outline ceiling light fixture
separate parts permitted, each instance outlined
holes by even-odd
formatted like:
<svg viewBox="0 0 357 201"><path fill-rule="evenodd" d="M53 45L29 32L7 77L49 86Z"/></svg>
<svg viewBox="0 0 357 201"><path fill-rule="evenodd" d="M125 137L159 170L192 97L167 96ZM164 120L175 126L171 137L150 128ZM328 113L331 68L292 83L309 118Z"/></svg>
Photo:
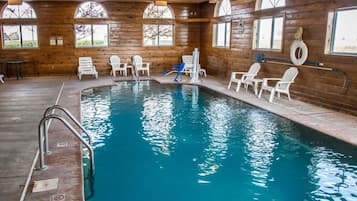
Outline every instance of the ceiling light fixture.
<svg viewBox="0 0 357 201"><path fill-rule="evenodd" d="M167 6L167 0L155 0L154 4L156 5L154 6Z"/></svg>
<svg viewBox="0 0 357 201"><path fill-rule="evenodd" d="M8 0L8 5L21 5L23 2L23 0Z"/></svg>

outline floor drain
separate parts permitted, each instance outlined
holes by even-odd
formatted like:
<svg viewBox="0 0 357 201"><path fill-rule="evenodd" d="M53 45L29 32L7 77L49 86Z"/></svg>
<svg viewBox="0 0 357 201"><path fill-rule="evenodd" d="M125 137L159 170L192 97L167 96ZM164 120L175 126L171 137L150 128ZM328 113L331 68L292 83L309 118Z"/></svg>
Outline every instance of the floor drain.
<svg viewBox="0 0 357 201"><path fill-rule="evenodd" d="M61 142L57 144L58 149L59 148L68 147L68 142Z"/></svg>
<svg viewBox="0 0 357 201"><path fill-rule="evenodd" d="M54 195L51 197L51 201L65 201L65 194L58 194Z"/></svg>

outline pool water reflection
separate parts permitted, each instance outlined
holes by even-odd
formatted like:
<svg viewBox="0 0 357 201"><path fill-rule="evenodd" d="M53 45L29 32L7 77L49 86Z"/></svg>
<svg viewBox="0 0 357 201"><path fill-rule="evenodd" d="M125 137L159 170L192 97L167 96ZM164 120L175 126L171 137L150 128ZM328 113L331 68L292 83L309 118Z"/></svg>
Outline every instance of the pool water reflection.
<svg viewBox="0 0 357 201"><path fill-rule="evenodd" d="M120 82L115 86L89 89L82 92L82 123L94 134L96 174L94 185L94 196L88 200L95 201L117 200L126 201L187 201L191 200L218 201L253 200L357 200L357 148L265 111L233 99L196 86L184 85L163 85L150 81L136 82Z"/></svg>

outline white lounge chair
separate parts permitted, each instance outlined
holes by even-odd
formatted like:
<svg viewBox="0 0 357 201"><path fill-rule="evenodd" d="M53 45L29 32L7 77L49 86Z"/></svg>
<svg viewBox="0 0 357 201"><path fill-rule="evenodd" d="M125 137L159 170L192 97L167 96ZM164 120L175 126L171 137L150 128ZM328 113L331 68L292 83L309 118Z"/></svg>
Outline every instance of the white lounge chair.
<svg viewBox="0 0 357 201"><path fill-rule="evenodd" d="M80 80L81 80L83 75L94 75L97 80L98 78L98 72L97 72L95 67L92 62L92 58L90 57L79 57L78 75L79 79Z"/></svg>
<svg viewBox="0 0 357 201"><path fill-rule="evenodd" d="M115 78L116 76L116 71L120 71L118 72L122 75L127 76L127 63L121 63L120 61L120 57L116 55L112 55L110 58L110 63L109 63L112 67L111 75L112 74Z"/></svg>
<svg viewBox="0 0 357 201"><path fill-rule="evenodd" d="M233 72L231 73L231 77L227 88L230 89L231 86L233 82L238 84L236 90L238 93L241 85L242 84L244 84L246 89L247 89L248 85L253 84L255 83L251 81L254 79L261 67L259 63L255 63L251 65L248 71L249 72ZM241 75L241 77L237 79L237 75Z"/></svg>
<svg viewBox="0 0 357 201"><path fill-rule="evenodd" d="M182 58L182 62L185 63L185 68L183 72L187 75L188 74L190 74L190 77L192 72L193 66L193 56L191 55L183 55ZM200 71L199 69L199 74L204 76L204 77L208 76L206 74L206 69L201 68L201 66L202 65L198 64Z"/></svg>
<svg viewBox="0 0 357 201"><path fill-rule="evenodd" d="M3 81L4 75L2 74L0 74L0 82L3 83L4 83L4 79Z"/></svg>
<svg viewBox="0 0 357 201"><path fill-rule="evenodd" d="M134 55L136 56L133 56L133 64L136 71L136 74L138 77L139 73L137 72L141 71L143 75L145 70L146 71L147 71L148 76L150 76L150 68L149 70L150 63L143 63L142 58L142 57L138 55Z"/></svg>
<svg viewBox="0 0 357 201"><path fill-rule="evenodd" d="M291 100L289 90L290 85L291 85L298 74L298 69L295 67L291 67L285 71L282 77L283 78L264 78L263 81L261 89L259 94L259 98L261 98L262 93L265 89L266 90L271 92L269 100L269 102L272 102L276 91L278 93L278 97L280 97L280 93L284 93L287 94L289 101ZM278 81L274 87L268 85L268 81L270 80L274 80Z"/></svg>

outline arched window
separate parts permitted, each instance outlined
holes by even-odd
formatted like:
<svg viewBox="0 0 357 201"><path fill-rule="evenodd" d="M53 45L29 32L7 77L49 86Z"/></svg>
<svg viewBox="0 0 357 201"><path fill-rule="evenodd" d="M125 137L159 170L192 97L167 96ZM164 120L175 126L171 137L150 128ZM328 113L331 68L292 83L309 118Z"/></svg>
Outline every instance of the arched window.
<svg viewBox="0 0 357 201"><path fill-rule="evenodd" d="M283 16L264 16L254 21L254 27L253 32L254 30L253 41L253 49L257 49L270 50L279 51L282 49L283 37L283 30L284 20ZM285 7L285 0L257 0L256 10L261 10L274 8L279 7Z"/></svg>
<svg viewBox="0 0 357 201"><path fill-rule="evenodd" d="M76 39L75 46L78 47L108 47L108 24L103 24L97 23L98 19L107 18L108 16L106 11L104 7L100 3L89 1L90 2L85 2L79 5L75 13L75 19L88 19L90 23L86 24L75 24L75 35Z"/></svg>
<svg viewBox="0 0 357 201"><path fill-rule="evenodd" d="M108 16L106 11L104 7L100 4L99 3L90 1L91 2L85 2L81 4L80 5L77 9L75 13L75 18L107 18Z"/></svg>
<svg viewBox="0 0 357 201"><path fill-rule="evenodd" d="M231 7L230 0L223 0L221 1L220 1L217 8L215 9L218 9L215 14L216 14L216 17L231 15Z"/></svg>
<svg viewBox="0 0 357 201"><path fill-rule="evenodd" d="M223 48L229 48L230 46L231 25L230 19L227 20L226 17L231 15L231 7L230 0L221 0L216 4L215 13L215 17L219 17L218 22L213 25L213 45L214 47Z"/></svg>
<svg viewBox="0 0 357 201"><path fill-rule="evenodd" d="M149 18L154 19L172 19L174 18L172 13L169 7L167 6L156 6L153 4L151 4L145 9L143 17L145 19Z"/></svg>
<svg viewBox="0 0 357 201"><path fill-rule="evenodd" d="M2 19L6 20L11 19L18 19L16 23L12 24L7 24L2 26L3 30L2 32L3 46L4 49L27 48L38 48L38 40L37 25L31 25L31 23L36 18L36 14L33 8L28 4L24 2L20 5L6 5L3 10L2 15ZM22 25L21 21L26 22L26 25Z"/></svg>
<svg viewBox="0 0 357 201"><path fill-rule="evenodd" d="M258 0L257 3L257 9L255 10L261 10L273 8L280 7L284 7L285 5L285 0Z"/></svg>
<svg viewBox="0 0 357 201"><path fill-rule="evenodd" d="M173 33L174 27L172 21L167 21L174 18L174 14L168 6L156 6L152 3L153 4L148 5L144 12L143 17L146 20L143 26L143 42L144 46L173 46ZM156 19L154 22L149 19Z"/></svg>

